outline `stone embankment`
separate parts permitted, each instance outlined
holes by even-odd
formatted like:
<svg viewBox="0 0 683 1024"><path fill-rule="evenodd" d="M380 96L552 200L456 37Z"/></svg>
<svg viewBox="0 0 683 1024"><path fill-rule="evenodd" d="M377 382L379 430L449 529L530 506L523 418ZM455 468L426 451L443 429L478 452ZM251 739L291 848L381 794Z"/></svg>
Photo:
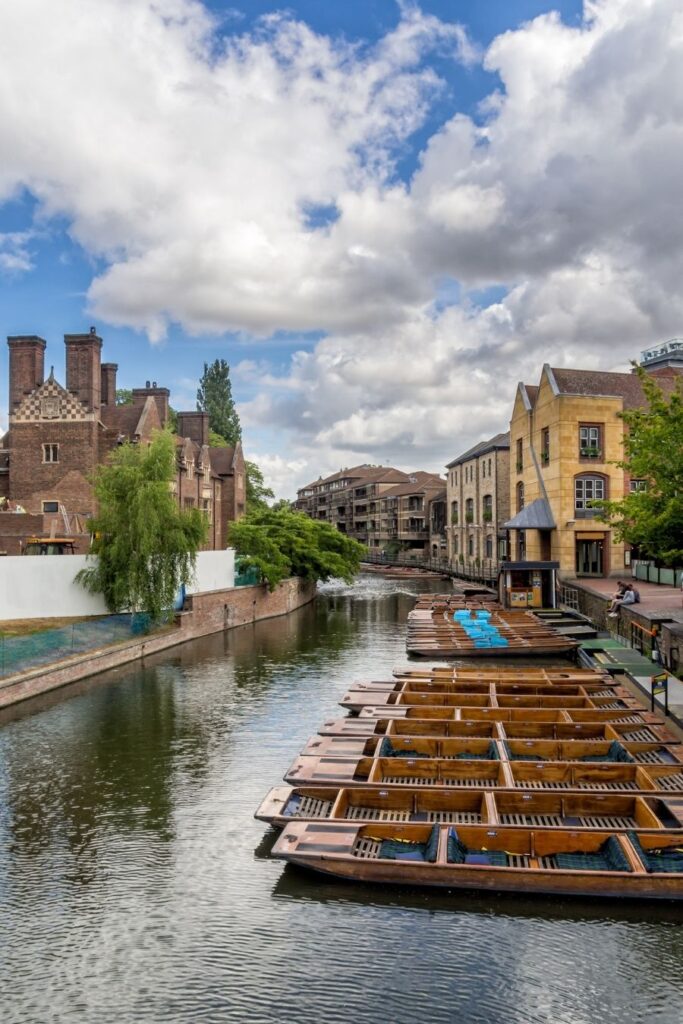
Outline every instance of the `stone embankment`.
<svg viewBox="0 0 683 1024"><path fill-rule="evenodd" d="M82 679L159 652L187 641L254 622L287 614L312 601L315 596L316 584L290 577L271 592L263 584L195 594L187 597L184 610L177 616L175 625L161 631L66 659L48 667L44 666L0 680L0 708L15 704Z"/></svg>

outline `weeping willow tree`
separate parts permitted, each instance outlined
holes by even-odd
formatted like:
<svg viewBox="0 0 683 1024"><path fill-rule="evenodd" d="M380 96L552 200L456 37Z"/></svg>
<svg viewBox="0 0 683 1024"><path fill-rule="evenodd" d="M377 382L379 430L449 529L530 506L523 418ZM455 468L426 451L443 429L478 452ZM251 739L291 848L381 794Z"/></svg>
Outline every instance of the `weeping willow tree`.
<svg viewBox="0 0 683 1024"><path fill-rule="evenodd" d="M113 612L127 610L146 613L153 622L161 621L168 615L180 586L189 583L193 577L197 554L206 536L207 526L205 518L198 509L180 510L170 488L176 474L176 455L173 437L167 432L157 432L148 446L125 444L113 452L108 463L98 467L93 482L99 511L89 524L94 537L92 553L97 559L77 574L76 581L90 592L102 594L108 609Z"/></svg>

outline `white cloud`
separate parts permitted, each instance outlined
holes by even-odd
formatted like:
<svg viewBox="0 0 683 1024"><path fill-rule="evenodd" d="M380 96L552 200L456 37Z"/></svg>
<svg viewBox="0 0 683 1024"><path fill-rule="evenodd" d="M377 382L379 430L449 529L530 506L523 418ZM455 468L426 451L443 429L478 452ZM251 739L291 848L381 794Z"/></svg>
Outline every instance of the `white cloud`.
<svg viewBox="0 0 683 1024"><path fill-rule="evenodd" d="M435 469L482 436L505 428L517 379L536 381L542 362L623 369L639 349L683 330L683 221L678 214L683 173L683 16L679 0L597 0L586 4L584 21L569 27L551 12L495 39L482 60L501 86L481 104L476 120L457 111L429 138L412 181L396 180L394 162L421 123L440 84L428 64L435 49L465 64L476 56L463 31L403 3L400 25L370 49L333 41L282 15L266 18L252 34L221 36L203 6L191 0L26 1L2 6L0 26L7 56L0 67L1 200L26 187L39 201L40 217L65 216L77 241L106 265L89 289L93 311L110 322L144 328L156 340L174 319L190 332L235 330L262 337L277 330L327 332L312 350L297 352L279 375L252 350L234 372L255 397L239 406L246 428L272 426L284 461L272 470L298 481L365 459ZM439 308L439 289L444 280L460 283L460 304ZM507 293L487 309L478 308L474 291L493 285Z"/></svg>

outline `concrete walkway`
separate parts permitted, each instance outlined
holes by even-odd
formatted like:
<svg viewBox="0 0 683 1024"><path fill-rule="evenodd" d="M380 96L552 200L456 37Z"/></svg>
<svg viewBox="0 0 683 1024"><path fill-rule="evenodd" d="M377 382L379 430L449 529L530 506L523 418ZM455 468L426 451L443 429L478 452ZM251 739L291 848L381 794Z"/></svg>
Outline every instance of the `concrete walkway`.
<svg viewBox="0 0 683 1024"><path fill-rule="evenodd" d="M625 575L621 578L623 582L631 582L640 593L641 601L634 607L640 614L649 613L658 616L665 614L675 621L683 622L683 593L680 588L635 580ZM594 578L590 577L566 581L567 585L576 587L609 599L616 592L618 579L612 578Z"/></svg>

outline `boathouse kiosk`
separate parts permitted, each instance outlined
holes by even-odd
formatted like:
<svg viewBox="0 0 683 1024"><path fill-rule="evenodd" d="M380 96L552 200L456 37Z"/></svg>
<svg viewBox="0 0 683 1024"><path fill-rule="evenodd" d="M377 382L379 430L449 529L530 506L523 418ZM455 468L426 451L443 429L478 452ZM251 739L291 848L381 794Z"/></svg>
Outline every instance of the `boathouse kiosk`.
<svg viewBox="0 0 683 1024"><path fill-rule="evenodd" d="M523 562L502 562L498 579L499 600L505 608L515 609L528 608L557 608L557 574L559 567L559 561L525 561Z"/></svg>

